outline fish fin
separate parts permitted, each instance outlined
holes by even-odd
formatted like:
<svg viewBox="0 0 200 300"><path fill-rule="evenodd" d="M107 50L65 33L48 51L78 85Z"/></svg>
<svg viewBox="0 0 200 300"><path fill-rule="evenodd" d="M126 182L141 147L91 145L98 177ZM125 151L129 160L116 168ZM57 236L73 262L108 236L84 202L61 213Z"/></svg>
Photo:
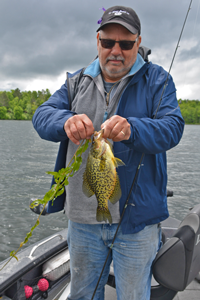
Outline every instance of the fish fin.
<svg viewBox="0 0 200 300"><path fill-rule="evenodd" d="M109 207L102 207L98 206L97 208L96 215L96 219L98 222L102 222L103 221L107 222L107 219L109 223L112 224L112 217L108 208Z"/></svg>
<svg viewBox="0 0 200 300"><path fill-rule="evenodd" d="M114 157L115 163L116 168L117 167L121 166L125 166L125 164L121 159Z"/></svg>
<svg viewBox="0 0 200 300"><path fill-rule="evenodd" d="M116 157L115 156L113 160L114 160L115 167L122 166L126 165L125 164L122 160ZM113 152L113 144L108 140L106 141L107 143L110 147L112 152Z"/></svg>
<svg viewBox="0 0 200 300"><path fill-rule="evenodd" d="M83 175L83 179L82 190L83 192L88 198L92 196L93 194L94 196L94 193L90 187L90 186L87 179L86 172L86 170Z"/></svg>
<svg viewBox="0 0 200 300"><path fill-rule="evenodd" d="M109 201L113 204L115 204L121 197L121 190L119 178L117 174L116 175L116 181L114 189L112 193L109 198Z"/></svg>

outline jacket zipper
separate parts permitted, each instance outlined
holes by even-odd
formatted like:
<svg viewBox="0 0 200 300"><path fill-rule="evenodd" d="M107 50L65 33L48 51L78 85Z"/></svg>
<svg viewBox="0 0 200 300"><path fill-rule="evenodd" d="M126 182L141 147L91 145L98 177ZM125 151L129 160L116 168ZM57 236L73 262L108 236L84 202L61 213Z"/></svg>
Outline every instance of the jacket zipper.
<svg viewBox="0 0 200 300"><path fill-rule="evenodd" d="M120 81L117 81L111 88L109 92L108 93L105 91L107 95L106 96L106 110L104 114L103 120L103 124L105 122L108 116L108 112L107 112L109 104L109 102L110 94L113 88L119 83L120 85Z"/></svg>

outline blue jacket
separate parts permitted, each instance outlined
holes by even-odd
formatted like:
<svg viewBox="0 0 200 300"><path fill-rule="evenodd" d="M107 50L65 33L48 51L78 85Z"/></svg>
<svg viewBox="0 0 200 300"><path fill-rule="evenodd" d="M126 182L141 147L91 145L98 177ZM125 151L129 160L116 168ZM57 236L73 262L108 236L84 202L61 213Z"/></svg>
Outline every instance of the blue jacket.
<svg viewBox="0 0 200 300"><path fill-rule="evenodd" d="M132 233L140 231L147 225L158 223L168 217L167 198L166 192L167 178L167 172L166 151L177 145L179 142L183 133L184 123L178 104L176 97L176 90L170 74L159 109L158 105L168 73L161 67L151 63L145 63L142 67L131 79L121 96L116 113L117 114L127 119L131 126L131 135L128 141L114 142L114 150L115 156L119 157L125 164L126 168L120 167L118 170L122 192L122 196L120 200L120 214L122 211L140 160L143 152L145 155L134 186L122 222L122 229L123 233ZM69 99L74 92L80 72L80 70L73 74L68 74L68 78L63 86L43 104L37 109L33 117L33 124L40 136L44 139L56 142L60 142L60 146L55 167L55 171L65 167L68 139L63 128L65 121L74 114L70 110L70 103ZM53 206L49 203L47 211L50 213L62 210L64 206L65 193L55 200ZM97 70L98 58L94 64L94 71ZM158 107L158 111L155 119L153 119L157 109ZM84 73L87 77L87 68Z"/></svg>

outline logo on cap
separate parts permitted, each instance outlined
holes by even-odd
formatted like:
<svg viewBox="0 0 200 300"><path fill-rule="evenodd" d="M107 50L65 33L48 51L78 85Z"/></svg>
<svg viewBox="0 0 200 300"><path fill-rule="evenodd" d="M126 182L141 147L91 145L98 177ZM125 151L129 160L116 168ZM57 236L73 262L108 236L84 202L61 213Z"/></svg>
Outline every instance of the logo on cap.
<svg viewBox="0 0 200 300"><path fill-rule="evenodd" d="M113 11L108 13L111 14L113 14L117 16L122 15L124 13L129 15L129 13L125 11L119 10L117 11Z"/></svg>

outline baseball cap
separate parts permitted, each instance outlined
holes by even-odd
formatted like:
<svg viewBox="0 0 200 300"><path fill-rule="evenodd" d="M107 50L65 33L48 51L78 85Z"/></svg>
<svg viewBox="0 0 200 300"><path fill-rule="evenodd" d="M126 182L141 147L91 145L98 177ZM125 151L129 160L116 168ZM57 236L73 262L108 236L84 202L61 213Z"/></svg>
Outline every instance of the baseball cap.
<svg viewBox="0 0 200 300"><path fill-rule="evenodd" d="M141 30L141 26L139 18L136 13L133 9L129 7L119 6L114 6L109 8L104 12L104 13L101 20L100 26L97 30L97 32L102 29L105 25L113 23L119 24L123 26L129 30L132 34L136 34L140 35Z"/></svg>

